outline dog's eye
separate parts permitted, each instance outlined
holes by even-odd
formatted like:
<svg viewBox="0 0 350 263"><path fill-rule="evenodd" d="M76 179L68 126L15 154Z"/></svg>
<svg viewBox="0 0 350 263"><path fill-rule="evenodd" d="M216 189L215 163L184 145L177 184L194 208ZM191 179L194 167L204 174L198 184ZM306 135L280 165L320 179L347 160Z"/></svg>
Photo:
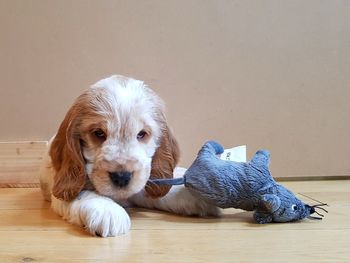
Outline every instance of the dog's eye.
<svg viewBox="0 0 350 263"><path fill-rule="evenodd" d="M106 139L106 134L101 130L95 130L93 133L93 135L99 139L104 140Z"/></svg>
<svg viewBox="0 0 350 263"><path fill-rule="evenodd" d="M295 211L298 209L297 205L292 205L292 210Z"/></svg>
<svg viewBox="0 0 350 263"><path fill-rule="evenodd" d="M143 130L141 130L137 135L137 139L140 140L144 139L147 135L147 132Z"/></svg>

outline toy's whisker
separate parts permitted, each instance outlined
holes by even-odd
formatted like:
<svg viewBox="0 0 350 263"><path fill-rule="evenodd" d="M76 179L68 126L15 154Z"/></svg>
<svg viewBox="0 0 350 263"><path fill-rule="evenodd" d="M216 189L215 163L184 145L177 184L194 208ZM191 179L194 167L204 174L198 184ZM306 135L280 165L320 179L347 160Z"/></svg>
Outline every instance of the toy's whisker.
<svg viewBox="0 0 350 263"><path fill-rule="evenodd" d="M329 205L318 200L308 196L299 192L298 194L299 194L314 201L319 203L319 204L315 206L327 206Z"/></svg>
<svg viewBox="0 0 350 263"><path fill-rule="evenodd" d="M322 218L321 217L309 216L308 217L309 219L316 220L322 220Z"/></svg>
<svg viewBox="0 0 350 263"><path fill-rule="evenodd" d="M320 203L322 204L313 205L316 206L329 206L329 205L325 203Z"/></svg>
<svg viewBox="0 0 350 263"><path fill-rule="evenodd" d="M312 207L320 209L327 213L328 213L328 211L322 207L319 206L321 205L316 205L312 206Z"/></svg>
<svg viewBox="0 0 350 263"><path fill-rule="evenodd" d="M315 210L315 213L320 216L323 217L325 216L321 214Z"/></svg>

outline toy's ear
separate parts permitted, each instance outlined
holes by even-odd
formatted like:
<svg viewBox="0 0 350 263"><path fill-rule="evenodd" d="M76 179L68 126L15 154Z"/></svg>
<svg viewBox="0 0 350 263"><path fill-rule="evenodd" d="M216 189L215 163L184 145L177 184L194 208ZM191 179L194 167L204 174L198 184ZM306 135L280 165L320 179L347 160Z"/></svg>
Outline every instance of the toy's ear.
<svg viewBox="0 0 350 263"><path fill-rule="evenodd" d="M281 201L279 197L273 194L266 194L262 196L261 199L265 209L270 212L273 213L278 210L281 205Z"/></svg>
<svg viewBox="0 0 350 263"><path fill-rule="evenodd" d="M257 223L262 224L268 223L272 222L273 218L272 214L268 214L259 212L256 211L254 214L254 218Z"/></svg>

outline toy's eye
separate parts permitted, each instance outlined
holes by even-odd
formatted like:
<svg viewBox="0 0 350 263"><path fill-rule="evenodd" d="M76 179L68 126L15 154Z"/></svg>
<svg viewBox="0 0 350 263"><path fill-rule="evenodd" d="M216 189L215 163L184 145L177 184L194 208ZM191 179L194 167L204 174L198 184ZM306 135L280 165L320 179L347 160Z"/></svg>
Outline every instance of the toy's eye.
<svg viewBox="0 0 350 263"><path fill-rule="evenodd" d="M296 211L298 209L297 205L292 205L292 207L291 207L293 211Z"/></svg>

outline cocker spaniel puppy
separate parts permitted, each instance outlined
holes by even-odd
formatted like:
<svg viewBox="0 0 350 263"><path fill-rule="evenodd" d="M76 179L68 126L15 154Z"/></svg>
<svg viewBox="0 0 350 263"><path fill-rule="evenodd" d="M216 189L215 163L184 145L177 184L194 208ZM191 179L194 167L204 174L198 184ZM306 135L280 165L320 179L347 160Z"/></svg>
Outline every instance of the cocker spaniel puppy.
<svg viewBox="0 0 350 263"><path fill-rule="evenodd" d="M164 106L161 99L141 81L121 76L113 76L99 81L77 98L67 113L56 134L49 143L47 153L44 157L40 175L40 181L43 194L46 199L52 202L52 209L69 222L86 228L91 234L106 237L125 233L129 230L131 225L129 216L123 206L132 205L163 210L186 215L215 215L219 212L216 208L196 199L183 187L179 186L171 189L166 186L159 187L147 183L149 178L173 177L174 169L178 161L179 155L178 145L176 141L168 127L164 113ZM184 173L177 169L178 176Z"/></svg>

